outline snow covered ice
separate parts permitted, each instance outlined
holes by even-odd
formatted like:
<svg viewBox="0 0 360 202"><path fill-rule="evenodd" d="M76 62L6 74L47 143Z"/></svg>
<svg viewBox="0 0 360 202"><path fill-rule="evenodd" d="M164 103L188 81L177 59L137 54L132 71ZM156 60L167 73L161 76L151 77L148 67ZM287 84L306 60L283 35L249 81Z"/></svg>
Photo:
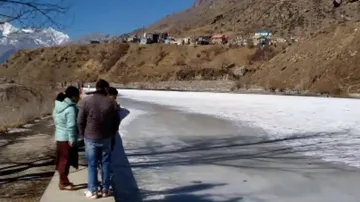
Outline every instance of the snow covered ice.
<svg viewBox="0 0 360 202"><path fill-rule="evenodd" d="M258 135L265 135L272 139L306 136L308 138L295 139L291 141L286 141L286 144L309 156L319 157L326 161L340 163L344 163L351 166L360 167L360 115L359 100L353 99L320 98L308 97L299 97L264 95L233 94L219 93L175 92L130 90L120 90L120 94L126 98L154 103L174 107L185 111L210 115L230 120L240 125L245 124L249 126L263 129L264 133Z"/></svg>

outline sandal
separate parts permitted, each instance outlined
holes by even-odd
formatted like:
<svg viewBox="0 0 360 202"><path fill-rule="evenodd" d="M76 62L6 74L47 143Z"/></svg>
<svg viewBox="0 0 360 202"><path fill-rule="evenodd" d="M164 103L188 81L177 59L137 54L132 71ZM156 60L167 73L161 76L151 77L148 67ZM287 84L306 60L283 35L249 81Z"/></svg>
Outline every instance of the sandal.
<svg viewBox="0 0 360 202"><path fill-rule="evenodd" d="M74 185L71 183L67 183L69 184L60 184L59 187L60 190L68 190L69 191L74 190Z"/></svg>
<svg viewBox="0 0 360 202"><path fill-rule="evenodd" d="M102 197L105 198L109 197L110 196L110 192L106 190L103 190L102 193Z"/></svg>

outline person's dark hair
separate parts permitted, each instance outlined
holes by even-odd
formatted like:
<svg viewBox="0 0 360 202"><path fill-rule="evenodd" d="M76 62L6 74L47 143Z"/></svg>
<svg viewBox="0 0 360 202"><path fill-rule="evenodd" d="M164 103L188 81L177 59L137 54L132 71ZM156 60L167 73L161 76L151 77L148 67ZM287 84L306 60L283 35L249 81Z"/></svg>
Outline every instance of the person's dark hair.
<svg viewBox="0 0 360 202"><path fill-rule="evenodd" d="M117 89L113 87L109 87L108 91L108 95L115 96L119 95L118 94L118 90Z"/></svg>
<svg viewBox="0 0 360 202"><path fill-rule="evenodd" d="M110 87L110 84L105 80L101 79L97 81L95 87L96 87L96 91L92 92L85 93L88 95L93 94L100 94L107 95L108 93L108 91Z"/></svg>
<svg viewBox="0 0 360 202"><path fill-rule="evenodd" d="M79 89L73 86L69 86L65 91L65 94L67 98L75 97L79 97L80 96L80 92Z"/></svg>
<svg viewBox="0 0 360 202"><path fill-rule="evenodd" d="M96 84L96 91L97 91L101 93L107 94L108 90L110 86L110 84L106 81L102 79L101 79L97 81Z"/></svg>
<svg viewBox="0 0 360 202"><path fill-rule="evenodd" d="M61 102L64 101L65 97L66 99L66 95L62 92L57 95L56 100Z"/></svg>
<svg viewBox="0 0 360 202"><path fill-rule="evenodd" d="M58 101L62 101L60 102L64 101L65 98L79 97L80 96L80 92L79 89L73 86L69 86L65 91L65 93L62 92L57 95L56 100Z"/></svg>

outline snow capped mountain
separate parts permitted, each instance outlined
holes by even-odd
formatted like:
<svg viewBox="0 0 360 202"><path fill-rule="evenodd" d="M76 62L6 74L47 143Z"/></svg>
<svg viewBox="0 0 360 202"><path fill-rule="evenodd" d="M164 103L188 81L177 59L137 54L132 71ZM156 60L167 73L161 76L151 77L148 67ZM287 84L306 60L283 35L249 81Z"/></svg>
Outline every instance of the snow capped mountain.
<svg viewBox="0 0 360 202"><path fill-rule="evenodd" d="M2 63L13 53L18 50L23 49L46 47L64 44L70 40L69 36L52 28L38 29L19 29L8 23L3 23L5 24L0 24L0 63Z"/></svg>
<svg viewBox="0 0 360 202"><path fill-rule="evenodd" d="M0 27L0 36L7 36L12 33L17 31L18 29L14 27L11 24L7 23L3 23L5 24L1 24Z"/></svg>

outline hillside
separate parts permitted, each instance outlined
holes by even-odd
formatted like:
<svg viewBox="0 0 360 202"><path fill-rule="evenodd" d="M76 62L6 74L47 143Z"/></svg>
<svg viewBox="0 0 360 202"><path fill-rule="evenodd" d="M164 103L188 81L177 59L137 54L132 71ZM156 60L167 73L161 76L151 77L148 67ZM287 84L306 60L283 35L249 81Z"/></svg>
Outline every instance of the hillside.
<svg viewBox="0 0 360 202"><path fill-rule="evenodd" d="M358 55L360 51L360 23L347 22L336 26L334 25L320 31L315 35L285 49L280 48L276 50L270 49L261 50L245 48L230 48L223 46L201 46L195 47L158 44L146 45L114 43L106 44L75 45L60 47L54 47L25 51L20 51L13 55L8 62L0 67L0 74L10 79L25 83L47 85L63 81L94 81L101 77L117 83L175 81L208 80L233 81L237 87L243 87L247 84L262 87L269 90L280 90L291 89L314 92L336 94L360 93L360 70L358 66L360 62Z"/></svg>
<svg viewBox="0 0 360 202"><path fill-rule="evenodd" d="M321 28L344 21L355 21L360 20L360 6L358 1L348 0L344 0L340 7L334 8L332 0L237 0L197 0L193 6L186 10L166 17L147 28L148 31L166 31L173 35L178 35L183 36L197 34L202 34L225 33L229 35L242 34L251 34L258 29L271 29L275 34L283 36L307 36L314 33Z"/></svg>
<svg viewBox="0 0 360 202"><path fill-rule="evenodd" d="M4 83L0 77L0 103L2 107L0 109L0 114L3 116L0 116L0 135L7 127L16 126L25 123L33 119L45 114L51 113L53 106L55 93L46 88L42 88L41 90L29 87L16 84Z"/></svg>
<svg viewBox="0 0 360 202"><path fill-rule="evenodd" d="M222 46L197 46L199 47L156 44L152 45L124 44L119 43L80 45L75 45L60 47L41 48L36 50L20 51L10 57L8 62L0 67L0 74L10 79L25 83L47 85L63 81L93 81L101 77L117 83L173 81L206 80L232 80L239 87L243 87L244 83L262 87L269 90L275 90L294 89L302 91L307 91L336 94L360 93L360 70L358 66L360 62L358 55L360 51L360 23L349 22L331 26L319 32L312 37L295 44L285 49L274 50L270 49L261 50L244 48L230 48Z"/></svg>
<svg viewBox="0 0 360 202"><path fill-rule="evenodd" d="M59 47L53 47L19 51L10 57L7 63L0 66L0 74L21 83L49 86L64 81L77 81L92 82L101 77L113 82L125 84L135 82L152 84L163 81L211 81L215 80L234 83L233 91L239 88L260 87L272 91L276 90L281 91L287 89L335 94L360 93L360 71L357 65L359 64L360 22L353 22L359 19L360 13L356 12L360 5L358 1L352 2L345 1L337 8L332 8L332 1L310 0L291 0L286 1L264 0L253 1L247 0L238 1L224 0L202 0L197 2L189 10L169 16L148 28L168 30L175 29L174 24L182 28L178 34L185 34L190 32L211 30L216 26L221 24L224 29L230 28L235 19L240 20L236 28L245 32L261 27L275 30L282 30L283 34L297 34L306 36L299 41L286 48L279 45L262 50L253 48L241 47L230 47L218 45L198 46L183 46L160 44L143 45L118 43L81 45L77 44ZM218 15L222 15L213 22L206 24ZM188 19L193 19L191 24Z"/></svg>
<svg viewBox="0 0 360 202"><path fill-rule="evenodd" d="M253 76L254 82L258 83L264 86L271 86L278 88L281 86L286 86L290 88L302 90L306 89L319 92L327 92L335 94L342 93L360 93L360 70L359 66L360 62L360 23L344 23L338 26L332 26L320 32L312 38L294 45L268 62L262 65L259 69Z"/></svg>
<svg viewBox="0 0 360 202"><path fill-rule="evenodd" d="M122 83L138 81L148 81L150 82L172 80L211 79L219 79L224 78L235 79L231 69L248 63L248 57L254 53L256 49L238 48L228 48L221 46L201 46L197 47L157 44L144 46L136 44L108 43L110 44L103 44L74 45L59 47L42 48L34 50L20 51L10 57L9 61L0 67L0 74L8 78L15 78L16 81L30 84L47 85L65 81L95 81L98 77L102 77L112 81Z"/></svg>

